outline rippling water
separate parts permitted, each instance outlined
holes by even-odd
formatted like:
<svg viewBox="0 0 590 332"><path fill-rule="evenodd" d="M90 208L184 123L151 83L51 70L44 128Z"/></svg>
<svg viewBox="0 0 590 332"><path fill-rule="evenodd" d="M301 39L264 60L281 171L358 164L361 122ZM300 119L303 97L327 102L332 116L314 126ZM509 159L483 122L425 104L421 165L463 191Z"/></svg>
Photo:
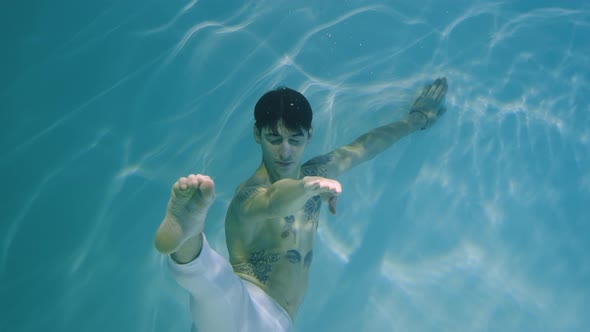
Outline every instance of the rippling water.
<svg viewBox="0 0 590 332"><path fill-rule="evenodd" d="M315 136L307 152L308 158L346 143L370 129L401 117L423 84L440 75L449 78L448 113L431 129L408 137L382 155L340 178L344 191L336 218L323 213L309 291L296 322L299 331L587 331L590 327L590 258L590 211L590 55L590 6L582 1L531 1L509 2L463 1L148 1L75 1L24 3L1 9L3 48L0 66L0 150L2 218L0 225L0 331L188 331L190 323L185 293L171 280L151 242L163 214L172 182L190 172L208 172L217 183L218 199L211 210L206 230L215 249L226 254L222 220L235 186L259 165L260 152L251 136L253 105L263 92L282 84L301 90L309 99L315 112Z"/></svg>

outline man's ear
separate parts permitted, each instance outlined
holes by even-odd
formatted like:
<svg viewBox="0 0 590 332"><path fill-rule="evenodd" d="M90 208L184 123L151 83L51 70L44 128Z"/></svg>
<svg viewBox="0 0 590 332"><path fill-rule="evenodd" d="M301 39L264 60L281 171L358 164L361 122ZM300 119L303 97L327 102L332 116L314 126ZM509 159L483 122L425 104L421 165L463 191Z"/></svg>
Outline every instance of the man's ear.
<svg viewBox="0 0 590 332"><path fill-rule="evenodd" d="M313 128L310 128L308 131L308 140L312 140L311 139L313 135Z"/></svg>
<svg viewBox="0 0 590 332"><path fill-rule="evenodd" d="M260 130L254 124L253 129L253 133L256 143L260 144L261 143L261 139Z"/></svg>

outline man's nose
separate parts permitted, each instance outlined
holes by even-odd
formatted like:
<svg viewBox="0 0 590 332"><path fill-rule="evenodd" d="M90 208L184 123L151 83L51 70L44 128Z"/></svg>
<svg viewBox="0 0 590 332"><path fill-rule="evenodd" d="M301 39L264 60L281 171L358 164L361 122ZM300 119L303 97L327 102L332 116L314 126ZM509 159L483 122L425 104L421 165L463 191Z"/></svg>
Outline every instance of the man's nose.
<svg viewBox="0 0 590 332"><path fill-rule="evenodd" d="M285 140L285 141L281 143L279 150L280 157L284 160L289 158L291 153L291 147L287 140Z"/></svg>

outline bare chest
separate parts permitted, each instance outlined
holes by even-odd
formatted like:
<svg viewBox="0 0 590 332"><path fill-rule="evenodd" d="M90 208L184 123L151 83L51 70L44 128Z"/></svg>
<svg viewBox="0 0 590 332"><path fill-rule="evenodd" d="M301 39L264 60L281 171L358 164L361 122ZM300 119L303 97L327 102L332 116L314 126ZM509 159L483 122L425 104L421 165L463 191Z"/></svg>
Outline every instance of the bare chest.
<svg viewBox="0 0 590 332"><path fill-rule="evenodd" d="M319 196L316 196L307 201L303 209L292 215L285 216L280 220L275 223L275 227L273 231L276 235L276 239L282 242L284 246L294 246L299 247L304 244L305 246L306 238L315 237L319 221L319 213L321 204L321 200Z"/></svg>
<svg viewBox="0 0 590 332"><path fill-rule="evenodd" d="M313 260L313 250L319 219L319 213L322 199L318 196L308 200L304 207L294 214L268 221L262 226L252 231L248 243L243 243L244 238L238 239L239 234L232 234L232 240L228 239L228 243L242 243L240 252L233 252L237 254L231 260L235 271L253 276L265 285L272 278L286 279L307 271ZM232 256L232 250L229 255Z"/></svg>

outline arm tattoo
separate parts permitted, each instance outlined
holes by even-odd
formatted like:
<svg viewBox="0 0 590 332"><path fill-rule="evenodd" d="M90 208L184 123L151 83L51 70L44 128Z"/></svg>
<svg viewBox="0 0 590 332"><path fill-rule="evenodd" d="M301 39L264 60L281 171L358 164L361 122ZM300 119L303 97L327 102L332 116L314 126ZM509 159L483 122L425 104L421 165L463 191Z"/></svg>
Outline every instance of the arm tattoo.
<svg viewBox="0 0 590 332"><path fill-rule="evenodd" d="M235 199L240 204L244 203L246 200L253 196L264 187L260 186L250 186L244 188L238 192Z"/></svg>
<svg viewBox="0 0 590 332"><path fill-rule="evenodd" d="M327 165L332 161L333 157L333 153L329 153L324 155L318 156L311 159L302 165L302 172L304 176L318 176L327 177Z"/></svg>
<svg viewBox="0 0 590 332"><path fill-rule="evenodd" d="M267 253L266 250L259 250L251 253L248 262L238 264L234 265L234 271L247 274L255 277L265 285L269 278L269 274L272 270L272 265L280 259L279 254L275 253Z"/></svg>
<svg viewBox="0 0 590 332"><path fill-rule="evenodd" d="M232 203L235 203L239 210L246 208L245 204L251 197L255 196L258 192L264 188L263 186L255 185L251 186L247 186L239 190L235 196Z"/></svg>
<svg viewBox="0 0 590 332"><path fill-rule="evenodd" d="M250 186L242 189L236 194L235 198L237 202L241 204L245 202L245 201L253 196L264 187L260 186Z"/></svg>

